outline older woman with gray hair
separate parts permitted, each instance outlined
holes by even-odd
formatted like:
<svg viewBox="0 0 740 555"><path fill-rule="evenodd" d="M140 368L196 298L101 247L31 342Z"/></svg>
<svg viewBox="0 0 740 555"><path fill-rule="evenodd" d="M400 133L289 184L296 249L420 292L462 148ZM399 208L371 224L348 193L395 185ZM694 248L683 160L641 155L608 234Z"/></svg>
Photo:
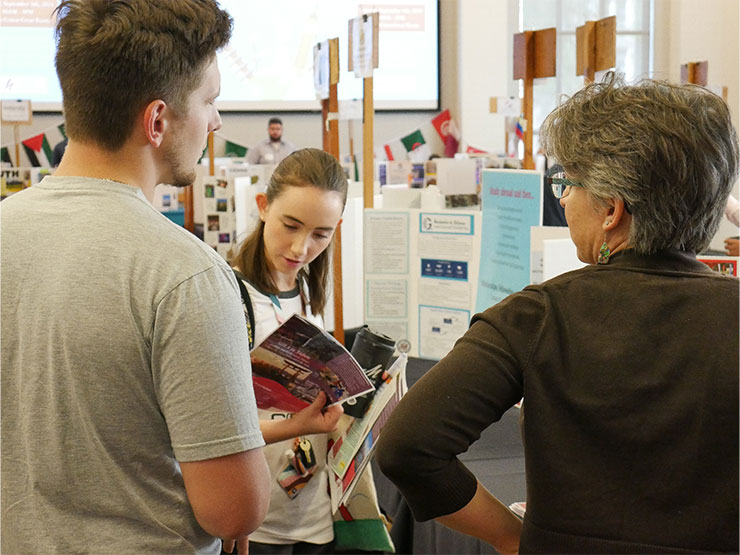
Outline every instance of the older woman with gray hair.
<svg viewBox="0 0 740 555"><path fill-rule="evenodd" d="M630 87L612 74L602 83L588 85L551 113L540 130L545 151L561 165L550 178L554 195L560 198L579 258L590 265L518 292L473 318L471 327L449 354L409 391L394 413L380 439L377 456L381 469L397 484L418 520L436 519L453 528L488 541L501 552L605 552L738 551L738 279L714 273L695 258L716 233L729 194L738 173L738 140L725 102L705 89L646 80ZM456 458L523 396L526 415L522 422L526 462L527 494L526 515L521 523Z"/></svg>

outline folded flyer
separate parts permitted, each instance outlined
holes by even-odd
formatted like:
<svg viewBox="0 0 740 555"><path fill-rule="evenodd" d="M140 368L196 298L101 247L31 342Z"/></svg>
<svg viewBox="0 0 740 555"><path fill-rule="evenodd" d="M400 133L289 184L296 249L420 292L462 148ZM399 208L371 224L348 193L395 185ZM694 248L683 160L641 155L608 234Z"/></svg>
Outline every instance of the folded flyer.
<svg viewBox="0 0 740 555"><path fill-rule="evenodd" d="M404 369L407 362L406 355L402 354L388 370L388 379L378 387L364 416L353 420L333 445L328 454L328 465L339 478L343 478L357 454L362 448L371 449L388 417L398 403L405 392L405 379L393 379Z"/></svg>
<svg viewBox="0 0 740 555"><path fill-rule="evenodd" d="M332 433L326 465L330 468L329 483L333 513L352 496L361 476L367 467L381 432L391 414L407 390L405 371L407 362L406 354L402 354L388 370L388 380L379 387L363 418L357 419L344 415L337 430Z"/></svg>
<svg viewBox="0 0 740 555"><path fill-rule="evenodd" d="M374 390L373 386L358 363L344 346L328 333L299 315L294 314L251 351L253 380L257 404L260 409L274 408L292 412L300 411L313 401L320 391L324 391L328 400L327 405L341 403Z"/></svg>

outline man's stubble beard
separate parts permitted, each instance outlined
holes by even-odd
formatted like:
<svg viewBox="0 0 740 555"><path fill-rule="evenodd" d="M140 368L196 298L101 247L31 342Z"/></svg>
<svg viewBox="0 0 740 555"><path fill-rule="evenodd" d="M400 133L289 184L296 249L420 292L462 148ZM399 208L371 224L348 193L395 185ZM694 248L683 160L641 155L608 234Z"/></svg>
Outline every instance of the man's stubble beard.
<svg viewBox="0 0 740 555"><path fill-rule="evenodd" d="M195 165L190 166L183 161L182 148L182 144L179 140L167 147L164 155L164 159L170 170L171 176L168 184L179 188L183 188L191 185L195 182L197 175L195 169Z"/></svg>

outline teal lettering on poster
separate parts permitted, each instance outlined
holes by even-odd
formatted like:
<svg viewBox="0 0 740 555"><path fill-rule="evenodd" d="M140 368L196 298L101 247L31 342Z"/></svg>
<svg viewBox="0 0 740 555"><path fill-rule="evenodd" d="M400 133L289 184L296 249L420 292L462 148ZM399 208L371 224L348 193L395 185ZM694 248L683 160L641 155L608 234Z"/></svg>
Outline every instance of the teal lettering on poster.
<svg viewBox="0 0 740 555"><path fill-rule="evenodd" d="M476 312L480 312L497 303L510 294L521 290L530 283L530 227L542 225L542 175L540 171L490 169L483 171L481 190L482 214L482 231L480 268L476 302Z"/></svg>

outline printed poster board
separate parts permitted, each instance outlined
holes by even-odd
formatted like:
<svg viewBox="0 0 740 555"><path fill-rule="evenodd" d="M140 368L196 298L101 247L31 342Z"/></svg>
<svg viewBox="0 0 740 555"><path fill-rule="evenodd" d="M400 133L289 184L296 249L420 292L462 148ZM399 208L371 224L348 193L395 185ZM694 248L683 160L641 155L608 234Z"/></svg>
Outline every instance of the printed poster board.
<svg viewBox="0 0 740 555"><path fill-rule="evenodd" d="M442 358L452 347L454 343L467 329L473 312L478 276L478 259L480 251L480 212L467 210L425 210L419 209L397 210L367 209L365 213L364 242L365 321L371 328L396 340L398 349L412 356L434 359Z"/></svg>
<svg viewBox="0 0 740 555"><path fill-rule="evenodd" d="M497 303L510 294L520 290L530 283L530 227L542 225L542 172L526 170L487 169L482 172L481 200L482 204L482 230L480 270L475 311L480 312Z"/></svg>
<svg viewBox="0 0 740 555"><path fill-rule="evenodd" d="M226 259L229 252L236 242L235 189L233 177L215 176L200 177L201 185L195 189L203 191L202 203L204 232L204 241L216 250L220 255Z"/></svg>

